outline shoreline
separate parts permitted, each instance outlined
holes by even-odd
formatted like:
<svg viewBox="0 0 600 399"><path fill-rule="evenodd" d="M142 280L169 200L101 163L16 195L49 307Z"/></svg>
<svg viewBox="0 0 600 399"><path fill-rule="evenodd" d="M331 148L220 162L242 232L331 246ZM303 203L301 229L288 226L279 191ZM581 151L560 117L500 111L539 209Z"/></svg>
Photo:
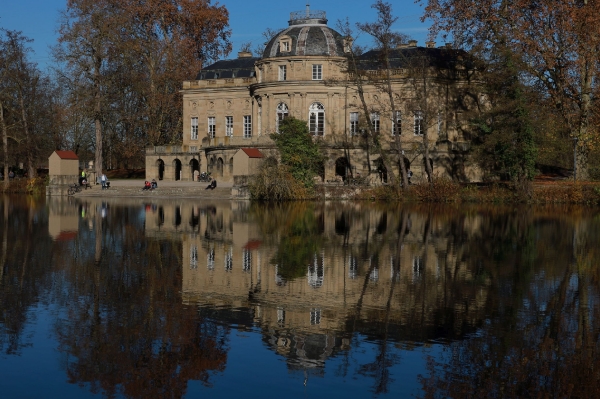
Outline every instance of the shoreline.
<svg viewBox="0 0 600 399"><path fill-rule="evenodd" d="M116 179L110 181L110 188L103 190L100 185L93 185L88 189L84 189L80 192L75 194L73 197L78 198L89 197L124 198L157 198L166 199L170 198L215 199L229 200L236 199L231 194L232 183L226 183L218 184L214 190L205 190L208 183L204 182L180 181L159 181L157 189L149 190L144 190L144 180L132 179Z"/></svg>

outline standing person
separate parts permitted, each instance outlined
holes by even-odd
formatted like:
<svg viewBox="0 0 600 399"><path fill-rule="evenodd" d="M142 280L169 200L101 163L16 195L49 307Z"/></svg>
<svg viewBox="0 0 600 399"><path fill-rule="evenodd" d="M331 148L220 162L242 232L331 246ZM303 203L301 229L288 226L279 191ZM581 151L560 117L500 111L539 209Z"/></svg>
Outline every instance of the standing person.
<svg viewBox="0 0 600 399"><path fill-rule="evenodd" d="M107 178L105 174L103 173L101 176L101 181L102 189L105 189L106 187Z"/></svg>

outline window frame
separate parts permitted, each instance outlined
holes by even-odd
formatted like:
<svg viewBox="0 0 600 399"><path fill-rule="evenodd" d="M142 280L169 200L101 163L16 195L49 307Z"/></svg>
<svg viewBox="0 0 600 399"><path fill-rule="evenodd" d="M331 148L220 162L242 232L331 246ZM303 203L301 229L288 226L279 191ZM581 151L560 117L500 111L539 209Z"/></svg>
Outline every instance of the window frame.
<svg viewBox="0 0 600 399"><path fill-rule="evenodd" d="M287 79L287 69L286 65L279 65L279 71L278 80L281 81L286 81Z"/></svg>
<svg viewBox="0 0 600 399"><path fill-rule="evenodd" d="M286 35L280 38L279 46L279 49L281 53L287 53L291 51L292 40L292 38Z"/></svg>
<svg viewBox="0 0 600 399"><path fill-rule="evenodd" d="M415 110L417 111L414 111L414 127L413 131L415 136L423 136L424 132L423 119L423 111L419 110Z"/></svg>
<svg viewBox="0 0 600 399"><path fill-rule="evenodd" d="M355 136L359 134L359 113L357 112L350 112L349 114L350 130L350 134L351 136Z"/></svg>
<svg viewBox="0 0 600 399"><path fill-rule="evenodd" d="M393 112L392 117L392 136L401 135L402 133L402 112L397 110Z"/></svg>
<svg viewBox="0 0 600 399"><path fill-rule="evenodd" d="M371 124L372 124L374 133L376 134L380 133L380 116L379 112L373 112L370 114Z"/></svg>
<svg viewBox="0 0 600 399"><path fill-rule="evenodd" d="M226 131L226 136L229 137L233 137L233 116L227 116L225 117Z"/></svg>
<svg viewBox="0 0 600 399"><path fill-rule="evenodd" d="M314 136L324 137L325 121L325 109L323 104L319 102L313 102L309 108L309 133Z"/></svg>
<svg viewBox="0 0 600 399"><path fill-rule="evenodd" d="M209 116L208 119L208 134L209 138L215 138L216 136L216 117L212 116Z"/></svg>
<svg viewBox="0 0 600 399"><path fill-rule="evenodd" d="M198 117L191 117L191 131L190 129L191 136L191 140L198 140L198 133L199 129L198 122Z"/></svg>
<svg viewBox="0 0 600 399"><path fill-rule="evenodd" d="M252 116L250 115L244 115L243 118L243 137L246 138L251 138L252 136Z"/></svg>
<svg viewBox="0 0 600 399"><path fill-rule="evenodd" d="M323 78L322 64L312 64L312 80L322 80Z"/></svg>
<svg viewBox="0 0 600 399"><path fill-rule="evenodd" d="M288 117L289 117L289 108L285 102L280 102L277 107L276 112L276 132L279 133L279 126L281 122L282 121Z"/></svg>

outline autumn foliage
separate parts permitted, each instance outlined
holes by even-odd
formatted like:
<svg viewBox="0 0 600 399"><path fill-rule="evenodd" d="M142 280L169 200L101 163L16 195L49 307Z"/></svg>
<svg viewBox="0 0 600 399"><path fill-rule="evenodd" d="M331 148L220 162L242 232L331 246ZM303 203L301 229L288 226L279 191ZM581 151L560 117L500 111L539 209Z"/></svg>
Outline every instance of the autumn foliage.
<svg viewBox="0 0 600 399"><path fill-rule="evenodd" d="M561 116L571 138L577 139L577 166L579 177L586 179L589 175L589 155L598 145L598 127L593 122L598 119L597 82L600 74L598 61L600 54L600 15L598 11L600 4L599 0L542 0L533 2L528 0L483 0L475 3L469 0L418 0L426 6L424 18L433 21L432 33L452 37L456 44L474 52L484 59L498 46L505 47L511 51L520 69L522 81L538 92L539 98L546 98L550 107Z"/></svg>

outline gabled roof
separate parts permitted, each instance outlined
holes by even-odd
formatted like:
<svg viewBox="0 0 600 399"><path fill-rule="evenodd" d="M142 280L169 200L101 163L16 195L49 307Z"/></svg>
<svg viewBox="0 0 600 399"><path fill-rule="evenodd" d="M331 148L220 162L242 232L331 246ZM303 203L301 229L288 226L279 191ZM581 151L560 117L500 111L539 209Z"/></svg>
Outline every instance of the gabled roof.
<svg viewBox="0 0 600 399"><path fill-rule="evenodd" d="M69 151L60 150L56 150L55 153L60 157L58 158L65 159L77 160L79 159L77 155L72 151L68 150Z"/></svg>
<svg viewBox="0 0 600 399"><path fill-rule="evenodd" d="M262 158L265 156L256 148L242 148L241 150L245 152L248 156L250 158Z"/></svg>

